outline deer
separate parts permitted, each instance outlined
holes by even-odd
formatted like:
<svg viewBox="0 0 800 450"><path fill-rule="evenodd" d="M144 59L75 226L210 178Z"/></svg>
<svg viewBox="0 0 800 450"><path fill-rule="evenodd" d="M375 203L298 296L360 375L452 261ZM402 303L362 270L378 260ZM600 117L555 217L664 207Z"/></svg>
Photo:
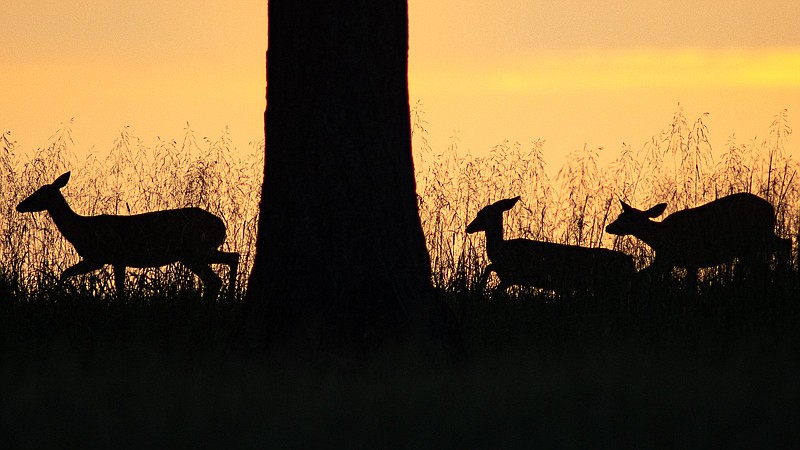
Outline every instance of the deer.
<svg viewBox="0 0 800 450"><path fill-rule="evenodd" d="M518 238L505 241L503 234L503 213L511 208L521 199L517 197L500 200L485 207L478 212L476 218L465 228L468 234L484 231L486 239L486 250L490 263L484 270L479 282L479 289L483 290L490 273L495 272L500 281L496 291L503 292L513 285L527 286L568 293L583 292L594 294L605 292L613 292L622 293L629 285L635 274L635 268L632 258L624 253L602 248L591 248Z"/></svg>
<svg viewBox="0 0 800 450"><path fill-rule="evenodd" d="M779 253L779 261L790 261L791 240L779 238L774 231L776 219L773 206L767 201L751 193L737 193L722 197L700 206L675 212L658 222L651 220L665 213L667 203L660 203L644 211L635 208L620 200L622 211L616 219L605 228L608 233L619 236L632 235L644 242L655 251L655 258L649 266L642 270L642 274L663 273L675 267L687 270L688 282L696 287L698 269L730 262L737 258L749 259L765 253Z"/></svg>
<svg viewBox="0 0 800 450"><path fill-rule="evenodd" d="M177 262L181 263L202 280L204 287L203 299L216 300L223 282L208 265L218 263L229 265L229 294L234 295L240 254L218 250L226 238L226 226L220 217L200 208L183 208L150 212L125 216L113 215L81 216L70 207L61 191L67 184L70 178L70 171L59 176L53 183L43 185L15 207L18 212L27 213L47 211L61 234L74 248L82 259L61 273L60 283L74 276L92 272L110 264L113 268L117 298L124 299L126 267L143 268L158 267Z"/></svg>

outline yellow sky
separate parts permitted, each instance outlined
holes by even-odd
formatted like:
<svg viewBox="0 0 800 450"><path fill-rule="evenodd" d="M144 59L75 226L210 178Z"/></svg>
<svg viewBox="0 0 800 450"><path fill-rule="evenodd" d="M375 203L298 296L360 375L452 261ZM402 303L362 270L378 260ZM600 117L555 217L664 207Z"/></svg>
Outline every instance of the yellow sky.
<svg viewBox="0 0 800 450"><path fill-rule="evenodd" d="M478 153L506 139L523 143L539 138L546 139L545 153L551 165L561 163L559 157L586 144L616 151L624 141L636 147L668 126L679 101L690 121L708 112L705 122L710 127L712 143L719 149L734 132L742 142L765 134L774 114L787 107L791 121L800 110L800 10L793 1L757 1L730 0L722 4L710 0L682 2L663 0L636 2L615 0L557 1L503 0L498 2L437 0L411 2L411 96L422 101L434 148L446 147L451 136L457 133L461 146Z"/></svg>
<svg viewBox="0 0 800 450"><path fill-rule="evenodd" d="M743 141L759 136L764 137L774 114L785 108L790 110L790 120L800 108L800 47L722 49L673 48L537 51L485 56L481 62L491 64L491 70L481 70L480 64L465 61L449 64L433 63L412 74L412 91L423 103L422 108L427 114L434 148L444 148L456 129L462 147L470 147L473 151L488 148L504 139L525 143L535 138L547 139L546 152L560 155L579 148L584 144L618 150L623 141L637 146L667 127L679 102L691 121L705 113L710 113L704 120L711 130L714 146L721 146L733 134Z"/></svg>
<svg viewBox="0 0 800 450"><path fill-rule="evenodd" d="M800 107L800 10L793 1L727 1L723 7L711 0L690 2L597 0L593 1L467 0L410 0L410 93L412 102L421 101L433 148L443 148L457 129L461 147L479 153L506 139L525 143L538 138L547 139L545 151L551 165L560 164L559 156L587 144L617 150L623 141L637 146L668 125L679 101L690 120L708 111L712 142L719 146L734 132L741 141L764 135L773 115L787 107L792 125ZM264 101L264 51L266 47L266 2L257 0L170 2L155 1L87 0L78 4L52 0L32 0L7 4L0 16L0 48L2 99L0 130L11 130L23 149L41 146L61 122L75 116L74 136L78 149L107 149L120 128L129 124L146 143L161 137L180 137L188 120L199 136L217 136L227 124L237 147L246 147L248 141L260 139Z"/></svg>

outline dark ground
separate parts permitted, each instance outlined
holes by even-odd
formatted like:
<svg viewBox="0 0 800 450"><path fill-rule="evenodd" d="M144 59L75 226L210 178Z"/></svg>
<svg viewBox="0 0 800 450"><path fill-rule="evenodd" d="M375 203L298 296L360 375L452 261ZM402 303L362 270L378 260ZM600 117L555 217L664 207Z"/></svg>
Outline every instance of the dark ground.
<svg viewBox="0 0 800 450"><path fill-rule="evenodd" d="M800 432L800 290L795 276L754 289L744 284L704 285L697 296L672 282L639 290L630 300L571 297L556 299L535 292L490 299L468 294L441 295L450 342L443 351L387 351L363 362L328 356L277 362L269 352L254 354L241 351L230 342L241 306L237 302L204 303L192 291L168 298L144 297L122 302L85 296L41 293L30 299L21 299L5 284L0 291L0 448L280 448L337 447L360 448L648 448L796 448Z"/></svg>

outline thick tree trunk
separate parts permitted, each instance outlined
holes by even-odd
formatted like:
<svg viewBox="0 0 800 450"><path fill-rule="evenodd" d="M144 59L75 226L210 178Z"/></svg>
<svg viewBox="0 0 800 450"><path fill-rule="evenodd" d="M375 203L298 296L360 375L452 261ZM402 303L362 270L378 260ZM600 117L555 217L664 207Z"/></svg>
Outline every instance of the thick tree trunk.
<svg viewBox="0 0 800 450"><path fill-rule="evenodd" d="M257 252L246 301L251 326L262 327L268 342L302 348L362 353L402 333L424 317L430 297L430 264L418 215L411 147L407 82L407 9L405 0L342 0L324 1L273 0L269 2L268 108L265 114L266 156Z"/></svg>

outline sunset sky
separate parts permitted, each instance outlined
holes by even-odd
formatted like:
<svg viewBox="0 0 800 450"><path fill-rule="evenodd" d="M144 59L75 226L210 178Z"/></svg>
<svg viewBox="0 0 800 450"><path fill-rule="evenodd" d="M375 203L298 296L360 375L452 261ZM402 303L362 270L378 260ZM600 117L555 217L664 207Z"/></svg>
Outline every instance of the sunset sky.
<svg viewBox="0 0 800 450"><path fill-rule="evenodd" d="M428 123L429 139L435 150L444 148L456 131L462 148L479 154L505 139L526 143L539 138L546 139L545 153L551 164L561 164L560 156L586 145L617 150L624 141L637 147L669 124L679 101L690 121L707 112L712 142L718 149L733 132L741 142L765 135L773 115L786 107L792 126L800 122L800 10L794 1L711 1L681 2L668 1L628 2L616 0L575 1L475 0L410 0L410 93L412 105L420 101ZM43 146L60 123L74 117L75 150L108 149L121 127L130 125L147 144L158 137L180 138L188 121L198 136L217 137L228 124L235 145L242 148L261 138L264 101L264 52L266 48L266 1L260 0L173 2L154 1L86 0L79 2L34 0L5 4L0 19L0 83L2 87L1 130L10 130L23 150Z"/></svg>

